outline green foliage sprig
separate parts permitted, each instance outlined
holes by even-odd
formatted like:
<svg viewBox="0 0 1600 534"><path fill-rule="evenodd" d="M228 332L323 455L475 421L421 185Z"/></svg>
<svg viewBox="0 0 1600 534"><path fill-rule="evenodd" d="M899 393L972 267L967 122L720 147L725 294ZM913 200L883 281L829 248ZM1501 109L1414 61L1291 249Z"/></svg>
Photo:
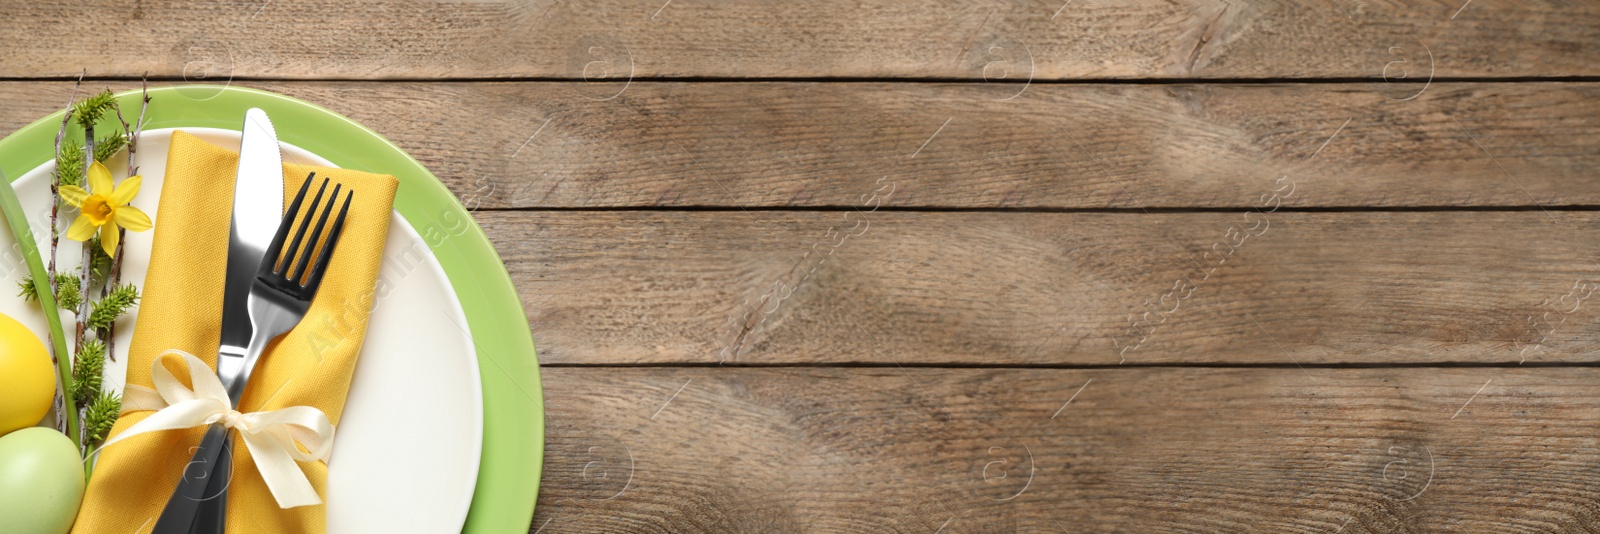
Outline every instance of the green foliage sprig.
<svg viewBox="0 0 1600 534"><path fill-rule="evenodd" d="M97 94L88 97L72 106L72 117L79 126L85 130L92 131L93 127L99 122L106 112L111 111L116 104L116 100L109 88Z"/></svg>
<svg viewBox="0 0 1600 534"><path fill-rule="evenodd" d="M106 358L105 345L97 340L88 340L78 355L73 370L73 383L70 389L75 400L82 406L89 406L101 392L104 368ZM90 421L85 427L93 426Z"/></svg>
<svg viewBox="0 0 1600 534"><path fill-rule="evenodd" d="M88 319L88 326L92 329L98 331L106 328L119 317L128 311L139 299L139 289L130 283L112 289L110 294L92 304L92 310Z"/></svg>
<svg viewBox="0 0 1600 534"><path fill-rule="evenodd" d="M106 439L121 412L121 397L111 392L101 392L88 406L86 411L85 428L88 439L91 443L100 442Z"/></svg>
<svg viewBox="0 0 1600 534"><path fill-rule="evenodd" d="M81 142L69 138L64 143L62 153L57 157L56 174L61 186L70 185L82 187L85 174L84 150Z"/></svg>
<svg viewBox="0 0 1600 534"><path fill-rule="evenodd" d="M81 303L83 298L83 293L80 284L79 278L68 273L59 273L56 275L58 290L58 305L74 309L78 307Z"/></svg>
<svg viewBox="0 0 1600 534"><path fill-rule="evenodd" d="M90 248L91 254L91 258L90 262L91 268L90 276L91 280L91 286L104 286L108 278L112 265L112 258L104 252L103 248L100 243L100 238L97 236L90 239L85 246Z"/></svg>
<svg viewBox="0 0 1600 534"><path fill-rule="evenodd" d="M82 295L78 277L68 273L57 273L55 277L57 284L57 297L58 305L64 308L75 308L81 303ZM29 302L37 302L38 298L33 289L33 281L31 276L26 276L17 283L20 290L19 295Z"/></svg>
<svg viewBox="0 0 1600 534"><path fill-rule="evenodd" d="M59 192L62 186L86 187L88 172L93 162L106 163L126 150L129 176L137 173L133 156L150 99L147 91L143 94L137 127L124 120L118 99L108 88L80 100L75 86L54 142L56 165L50 192L55 196L50 214L49 269L37 264L38 251L30 258L30 276L19 285L29 301L40 303L50 323L59 384L63 387L56 393L57 426L86 453L105 439L121 412L121 397L104 389L106 361L113 360L116 320L137 305L140 297L138 287L119 282L120 253L113 257L105 252L96 238L84 243L81 266L75 273L56 273L58 242L65 227L58 224L60 214L77 209L63 202ZM33 243L27 232L14 191L7 185L0 187L0 210L23 244ZM61 308L72 310L76 316L76 355L68 352L58 313ZM84 462L86 479L92 474L94 462ZM48 280L53 284L33 283Z"/></svg>
<svg viewBox="0 0 1600 534"><path fill-rule="evenodd" d="M102 389L105 364L107 357L107 347L100 340L86 340L78 355L72 371L72 382L69 387L71 396L78 405L84 407L83 424L84 435L88 443L103 441L120 414L120 396Z"/></svg>
<svg viewBox="0 0 1600 534"><path fill-rule="evenodd" d="M95 160L103 163L109 160L127 146L129 138L121 130L117 130L105 136L97 138L95 150Z"/></svg>

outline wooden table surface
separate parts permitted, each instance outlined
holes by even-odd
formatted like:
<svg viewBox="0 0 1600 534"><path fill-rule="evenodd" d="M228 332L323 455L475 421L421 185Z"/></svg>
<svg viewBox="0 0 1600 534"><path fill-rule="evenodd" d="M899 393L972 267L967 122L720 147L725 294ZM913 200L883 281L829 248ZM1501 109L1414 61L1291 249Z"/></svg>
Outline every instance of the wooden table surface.
<svg viewBox="0 0 1600 534"><path fill-rule="evenodd" d="M1150 0L968 1L620 0L145 0L0 3L0 131L11 131L59 107L82 69L95 85L130 89L145 72L157 83L228 83L279 92L329 107L387 136L434 171L474 212L513 276L540 352L548 431L542 485L530 532L1293 533L1600 532L1600 303L1589 301L1600 282L1600 5L1583 1Z"/></svg>

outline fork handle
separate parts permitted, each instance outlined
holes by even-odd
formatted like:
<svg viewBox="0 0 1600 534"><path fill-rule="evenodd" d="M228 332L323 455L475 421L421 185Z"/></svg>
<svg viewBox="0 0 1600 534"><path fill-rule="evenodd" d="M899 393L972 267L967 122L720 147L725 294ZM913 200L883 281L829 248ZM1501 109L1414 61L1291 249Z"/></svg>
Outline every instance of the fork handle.
<svg viewBox="0 0 1600 534"><path fill-rule="evenodd" d="M200 504L204 501L224 497L225 491L212 496L207 494L209 484L217 470L222 451L228 447L228 429L219 424L213 424L208 429L192 459L185 467L181 479L152 530L152 534L188 534L195 521ZM192 468L199 468L199 475L194 477L188 476ZM226 460L231 463L231 457Z"/></svg>

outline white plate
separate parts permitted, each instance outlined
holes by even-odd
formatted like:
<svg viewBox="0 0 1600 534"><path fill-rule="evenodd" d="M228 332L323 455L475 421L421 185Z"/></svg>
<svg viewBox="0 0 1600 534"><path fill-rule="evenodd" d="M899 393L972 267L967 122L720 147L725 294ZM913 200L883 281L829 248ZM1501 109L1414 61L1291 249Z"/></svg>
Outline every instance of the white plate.
<svg viewBox="0 0 1600 534"><path fill-rule="evenodd" d="M478 474L483 426L482 393L475 349L459 302L442 268L421 237L398 213L393 213L380 275L378 297L337 433L328 482L328 532L459 532L466 520ZM148 213L160 228L159 205L171 129L144 131L137 155L143 186L133 204ZM14 182L43 254L48 254L49 174L55 165L49 161ZM123 280L143 287L154 232L129 233L124 248ZM119 322L116 338L116 362L108 362L106 382L119 392L125 380L127 351L137 320L132 315ZM0 298L0 312L18 319L48 344L48 329L40 309L17 298ZM205 128L182 128L208 142L237 151L239 132ZM9 251L0 261L1 287L13 287L26 273L26 267ZM58 271L75 270L82 250L78 242L62 238L59 243ZM289 162L334 167L329 161L292 145L282 144L283 160ZM125 157L108 165L119 179L126 168ZM10 233L0 232L0 250L13 251ZM64 229L73 219L64 216L57 223ZM63 322L70 328L71 314L63 313Z"/></svg>

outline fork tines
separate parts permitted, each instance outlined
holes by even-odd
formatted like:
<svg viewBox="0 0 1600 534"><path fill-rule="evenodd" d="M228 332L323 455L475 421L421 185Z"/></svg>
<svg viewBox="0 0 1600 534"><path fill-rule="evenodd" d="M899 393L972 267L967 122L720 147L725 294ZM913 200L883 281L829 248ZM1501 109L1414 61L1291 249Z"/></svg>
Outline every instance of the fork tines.
<svg viewBox="0 0 1600 534"><path fill-rule="evenodd" d="M262 262L257 278L272 286L308 301L314 295L324 276L328 262L340 236L354 191L347 193L330 230L324 239L323 233L334 205L338 200L342 185L337 184L318 218L316 214L329 180L325 177L304 216L300 218L300 208L315 176L314 171L307 178L289 206L267 251L267 261ZM298 228L286 252L282 246L291 227ZM302 243L314 217L316 221L309 240L302 248ZM307 266L314 253L318 257L307 275Z"/></svg>

